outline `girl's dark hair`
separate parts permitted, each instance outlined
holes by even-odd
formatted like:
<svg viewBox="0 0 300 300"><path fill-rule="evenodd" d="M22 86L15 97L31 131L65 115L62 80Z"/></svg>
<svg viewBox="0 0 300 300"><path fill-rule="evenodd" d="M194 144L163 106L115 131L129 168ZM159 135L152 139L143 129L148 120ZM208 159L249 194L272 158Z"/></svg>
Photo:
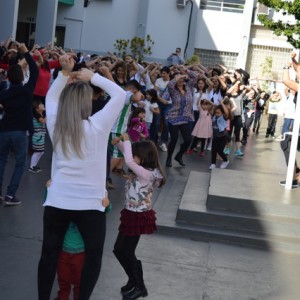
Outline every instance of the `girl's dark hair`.
<svg viewBox="0 0 300 300"><path fill-rule="evenodd" d="M164 72L165 72L169 74L170 74L170 68L166 66L162 67L163 68L159 71Z"/></svg>
<svg viewBox="0 0 300 300"><path fill-rule="evenodd" d="M134 109L131 114L128 122L128 127L130 126L131 122L131 121L133 118L137 118L140 113L144 113L146 112L144 108L140 107L138 107Z"/></svg>
<svg viewBox="0 0 300 300"><path fill-rule="evenodd" d="M34 99L36 100L33 100L32 107L34 112L38 107L39 105L43 103L42 100L38 99Z"/></svg>
<svg viewBox="0 0 300 300"><path fill-rule="evenodd" d="M217 105L215 108L215 110L221 110L222 114L224 114L225 113L223 108L222 105Z"/></svg>
<svg viewBox="0 0 300 300"><path fill-rule="evenodd" d="M199 90L198 85L199 81L203 81L204 83L204 91L205 93L208 88L208 84L207 84L205 79L204 78L200 78L197 80L196 87L196 91L199 92Z"/></svg>
<svg viewBox="0 0 300 300"><path fill-rule="evenodd" d="M140 165L146 169L151 170L158 169L162 175L164 177L163 178L160 183L159 187L161 187L166 182L166 178L163 171L159 161L157 148L156 147L154 143L150 140L142 140L144 141L139 141L132 144L132 154L133 156L137 156L140 160Z"/></svg>
<svg viewBox="0 0 300 300"><path fill-rule="evenodd" d="M216 73L215 74L215 75L220 76L222 73L220 69L218 68L213 68L212 74Z"/></svg>
<svg viewBox="0 0 300 300"><path fill-rule="evenodd" d="M226 105L230 105L230 108L231 108L232 104L229 98L227 97L225 97L223 101L223 104ZM233 115L231 109L229 109L228 110L228 118L226 119L231 120L233 119ZM223 105L218 105L221 106L222 113L224 114L224 110L222 106Z"/></svg>
<svg viewBox="0 0 300 300"><path fill-rule="evenodd" d="M23 71L20 65L18 64L13 64L15 65L11 65L8 70L7 75L8 78L12 85L13 84L21 84L24 79Z"/></svg>
<svg viewBox="0 0 300 300"><path fill-rule="evenodd" d="M265 93L265 95L263 99L267 101L270 97L271 96L267 93Z"/></svg>
<svg viewBox="0 0 300 300"><path fill-rule="evenodd" d="M157 91L154 89L149 89L151 90L147 90L146 93L147 94L148 94L152 97L151 102L152 103L156 103L158 102L158 98Z"/></svg>

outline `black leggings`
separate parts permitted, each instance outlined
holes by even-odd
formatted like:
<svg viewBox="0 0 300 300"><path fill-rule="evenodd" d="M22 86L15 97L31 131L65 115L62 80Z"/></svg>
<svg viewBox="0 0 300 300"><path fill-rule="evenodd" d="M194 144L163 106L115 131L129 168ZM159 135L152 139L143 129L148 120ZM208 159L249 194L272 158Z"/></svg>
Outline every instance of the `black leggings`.
<svg viewBox="0 0 300 300"><path fill-rule="evenodd" d="M70 222L74 222L77 226L83 238L85 246L85 261L81 277L79 300L89 300L100 273L101 267L103 248L105 238L106 226L106 218L105 213L95 210L89 210L79 211L59 209L54 207L46 206L44 212L44 216L43 221L44 225L43 230L43 239L42 252L38 268L38 288L39 300L49 300L53 283L55 277L58 257L62 249L64 237Z"/></svg>
<svg viewBox="0 0 300 300"><path fill-rule="evenodd" d="M216 164L216 159L218 153L221 158L222 158L224 162L226 162L228 161L227 156L223 153L225 147L227 143L227 136L222 136L224 137L214 137L212 141L211 158L211 162L212 164Z"/></svg>
<svg viewBox="0 0 300 300"><path fill-rule="evenodd" d="M140 239L140 235L136 236L128 236L120 232L119 231L114 247L114 253L118 255L122 255L124 257L128 260L132 262L137 260L135 253L136 248Z"/></svg>
<svg viewBox="0 0 300 300"><path fill-rule="evenodd" d="M230 126L230 130L229 135L231 139L232 132L234 127L235 142L240 142L240 133L243 126L242 121L242 117L240 116L234 116L234 118L231 122Z"/></svg>
<svg viewBox="0 0 300 300"><path fill-rule="evenodd" d="M186 152L191 142L191 135L189 127L189 124L173 125L170 123L168 124L170 135L170 139L171 137L168 147L168 158L172 158L173 153L176 146L177 140L178 140L179 132L179 130L181 134L183 139L183 143L180 145L180 149L178 154L181 156Z"/></svg>
<svg viewBox="0 0 300 300"><path fill-rule="evenodd" d="M133 277L132 270L132 266L136 265L138 260L137 259L135 253L136 248L140 239L140 236L127 236L120 232L119 233L115 243L113 252L123 268L130 279Z"/></svg>

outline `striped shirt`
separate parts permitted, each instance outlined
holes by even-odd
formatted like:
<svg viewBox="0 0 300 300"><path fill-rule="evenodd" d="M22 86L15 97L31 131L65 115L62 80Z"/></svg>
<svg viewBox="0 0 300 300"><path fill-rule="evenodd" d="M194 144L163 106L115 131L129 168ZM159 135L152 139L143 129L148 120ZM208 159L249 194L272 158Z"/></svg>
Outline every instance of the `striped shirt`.
<svg viewBox="0 0 300 300"><path fill-rule="evenodd" d="M130 100L133 93L129 91L126 91L126 96L125 105L119 116L113 126L111 132L121 134L127 131L127 129L129 117L131 113L131 102Z"/></svg>

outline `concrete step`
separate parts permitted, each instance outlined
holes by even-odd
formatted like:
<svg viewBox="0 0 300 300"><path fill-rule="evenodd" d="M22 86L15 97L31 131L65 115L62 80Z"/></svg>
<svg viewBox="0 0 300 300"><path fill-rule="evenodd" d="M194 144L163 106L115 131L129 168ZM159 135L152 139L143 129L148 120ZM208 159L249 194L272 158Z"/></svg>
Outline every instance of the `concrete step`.
<svg viewBox="0 0 300 300"><path fill-rule="evenodd" d="M211 190L212 177L218 177L223 178L227 176L227 170L214 170L212 174L201 172L191 172L183 192L178 194L182 194L178 207L175 219L172 208L162 219L158 217L158 226L161 233L177 234L194 239L201 240L211 240L267 249L271 247L282 250L300 253L300 214L297 214L298 205L293 210L289 204L283 204L278 199L277 203L273 200L273 205L288 206L280 212L278 208L270 213L267 209L267 206L261 205L260 200L242 200L240 204L236 198L236 205L240 207L234 211L230 208L231 203L228 196L223 199L222 209L212 209L207 207L207 202L208 194ZM251 202L252 207L256 206L256 210L242 209L245 201ZM229 203L229 210L226 212L227 200ZM239 192L246 194L241 188ZM261 207L266 208L260 213ZM249 188L244 184L246 191ZM175 189L171 187L169 192ZM288 191L294 194L295 191ZM223 186L218 183L220 188ZM249 203L246 204L250 207Z"/></svg>
<svg viewBox="0 0 300 300"><path fill-rule="evenodd" d="M211 177L206 206L210 209L215 210L222 210L228 212L232 212L246 214L253 216L259 216L266 215L298 220L300 215L300 193L298 189L287 190L278 183L285 177L271 174L264 174L233 170L229 170L214 169L211 173Z"/></svg>
<svg viewBox="0 0 300 300"><path fill-rule="evenodd" d="M267 250L275 250L282 251L290 253L300 253L300 241L297 239L287 239L289 238L278 239L278 237L268 236L258 236L257 234L253 234L244 232L243 233L239 233L235 231L226 229L219 229L206 226L194 225L187 225L176 222L170 222L163 220L158 222L158 233L161 234L180 236L194 240L210 242L218 242L237 245L245 247L256 248Z"/></svg>
<svg viewBox="0 0 300 300"><path fill-rule="evenodd" d="M209 209L206 205L209 188L209 184L213 175L197 172L191 172L178 209L176 217L176 221L189 225L194 225L207 226L222 229L234 230L240 233L246 232L255 234L259 236L271 235L280 237L284 237L300 239L300 213L297 217L294 213L295 210L282 210L281 215L260 214L259 207L256 211L255 215L249 214L235 213L231 211ZM224 198L223 208L226 207L227 198ZM220 172L219 174L214 176L221 176L225 173ZM238 205L242 206L243 203ZM293 212L292 214L288 212Z"/></svg>

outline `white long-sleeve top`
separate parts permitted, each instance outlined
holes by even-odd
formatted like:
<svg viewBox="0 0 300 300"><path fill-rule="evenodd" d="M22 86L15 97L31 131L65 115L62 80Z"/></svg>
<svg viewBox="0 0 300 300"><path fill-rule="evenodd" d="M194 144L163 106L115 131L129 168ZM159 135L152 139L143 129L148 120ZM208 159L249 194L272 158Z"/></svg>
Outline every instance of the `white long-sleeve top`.
<svg viewBox="0 0 300 300"><path fill-rule="evenodd" d="M108 137L114 123L124 106L125 100L125 93L119 86L107 79L95 73L92 78L91 83L101 88L109 94L111 98L104 108L86 120L81 120L84 130L84 139L82 143L82 158L80 158L74 153L70 152L69 157L65 157L59 144L52 155L52 172L51 176L52 182L48 190L47 197L44 206L51 206L63 209L76 210L95 210L104 211L105 209L102 205L102 200L106 194L106 162ZM69 78L60 73L50 88L46 97L47 125L51 141L53 141L53 136L60 94L67 83Z"/></svg>

